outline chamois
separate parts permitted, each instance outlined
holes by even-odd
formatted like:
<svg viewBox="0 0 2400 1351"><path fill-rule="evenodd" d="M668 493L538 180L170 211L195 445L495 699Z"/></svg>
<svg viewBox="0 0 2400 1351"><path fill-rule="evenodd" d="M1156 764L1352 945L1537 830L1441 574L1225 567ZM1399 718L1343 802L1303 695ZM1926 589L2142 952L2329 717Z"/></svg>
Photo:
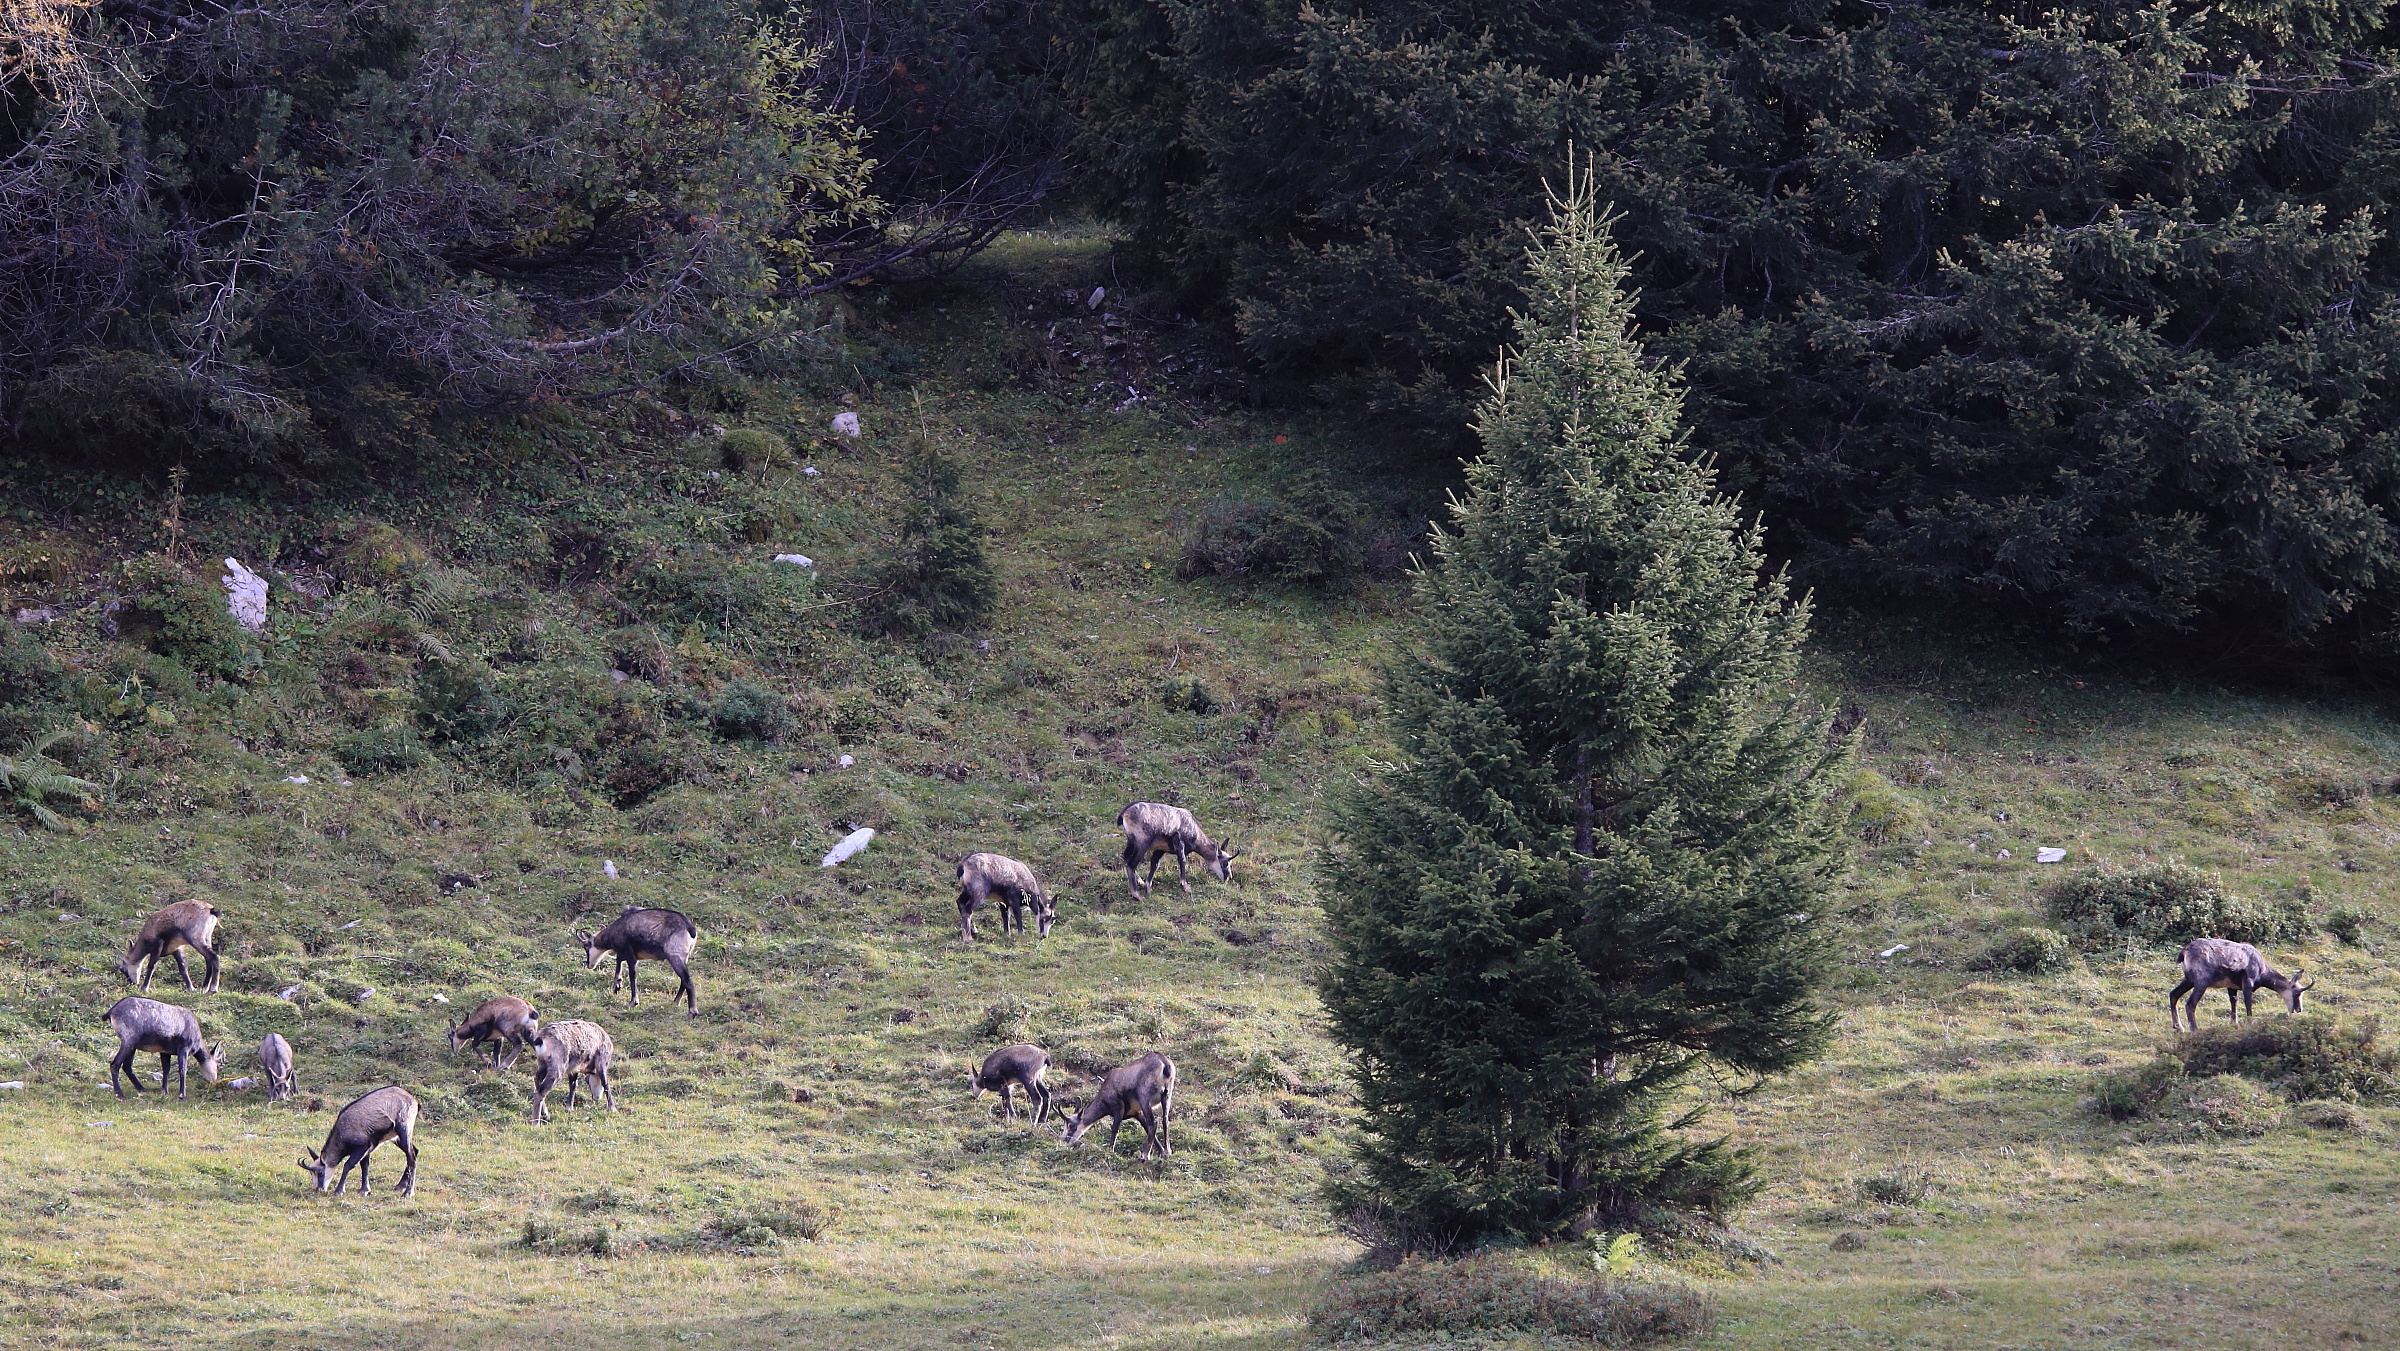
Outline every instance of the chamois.
<svg viewBox="0 0 2400 1351"><path fill-rule="evenodd" d="M279 1033L269 1033L259 1045L257 1056L267 1081L270 1102L278 1102L290 1099L296 1091L292 1047Z"/></svg>
<svg viewBox="0 0 2400 1351"><path fill-rule="evenodd" d="M151 915L115 966L123 976L146 994L160 959L172 955L189 991L195 989L184 954L186 949L202 955L205 965L206 993L219 993L219 953L212 939L222 913L213 906L195 899L168 904ZM146 960L147 968L138 970Z"/></svg>
<svg viewBox="0 0 2400 1351"><path fill-rule="evenodd" d="M1158 803L1136 802L1120 811L1116 829L1127 837L1122 856L1128 882L1129 897L1138 900L1154 886L1156 873L1164 856L1172 852L1178 864L1178 880L1187 895L1190 890L1186 868L1186 856L1196 854L1204 860L1210 873L1220 881L1230 881L1230 863L1239 855L1229 841L1222 844L1210 839L1187 809ZM1137 881L1137 871L1146 860L1150 870L1147 880Z"/></svg>
<svg viewBox="0 0 2400 1351"><path fill-rule="evenodd" d="M118 1079L121 1071L138 1092L145 1091L133 1066L134 1057L141 1052L156 1052L160 1057L161 1094L170 1065L176 1073L179 1100L188 1097L187 1065L195 1057L204 1078L213 1083L220 1079L220 1054L207 1046L198 1019L190 1010L139 996L127 996L117 1001L102 1017L119 1037L119 1047L110 1064L112 1089L120 1099L125 1096Z"/></svg>
<svg viewBox="0 0 2400 1351"><path fill-rule="evenodd" d="M521 1050L537 1041L540 1027L536 1009L527 1001L515 996L499 996L482 1003L471 1012L465 1021L450 1023L447 1035L452 1051L472 1045L481 1056L488 1046L489 1062L495 1069L505 1071L513 1066ZM505 1048L507 1054L504 1061L500 1054Z"/></svg>
<svg viewBox="0 0 2400 1351"><path fill-rule="evenodd" d="M1017 1118L1012 1093L1015 1088L1022 1087L1033 1109L1033 1122L1038 1125L1045 1121L1052 1105L1052 1094L1042 1081L1051 1060L1046 1052L1031 1044L1016 1044L997 1049L988 1056L979 1071L971 1071L969 1075L976 1099L986 1090L998 1091L1006 1119L1012 1122Z"/></svg>
<svg viewBox="0 0 2400 1351"><path fill-rule="evenodd" d="M395 1140L407 1160L398 1188L404 1197L413 1197L418 1156L414 1133L419 1111L418 1101L406 1089L393 1085L373 1090L345 1106L337 1115L322 1147L299 1158L299 1166L313 1177L316 1190L342 1193L354 1164L360 1176L360 1195L370 1194L369 1155L386 1140Z"/></svg>
<svg viewBox="0 0 2400 1351"><path fill-rule="evenodd" d="M1145 1129L1144 1161L1172 1154L1168 1131L1176 1069L1169 1057L1154 1051L1134 1062L1108 1072L1090 1102L1070 1117L1063 1134L1063 1143L1076 1146L1089 1129L1105 1116L1112 1122L1108 1144L1112 1148L1124 1118L1137 1117Z"/></svg>
<svg viewBox="0 0 2400 1351"><path fill-rule="evenodd" d="M1041 936L1047 938L1056 916L1055 902L1044 890L1031 868L1022 862L995 853L975 852L962 857L954 875L960 889L956 902L964 941L975 941L974 920L976 909L996 897L999 902L999 916L1005 936L1012 918L1019 934L1025 930L1025 912L1030 903Z"/></svg>
<svg viewBox="0 0 2400 1351"><path fill-rule="evenodd" d="M2184 976L2168 995L2171 1024L2181 1031L2188 1022L2191 1031L2198 1031L2197 1008L2206 992L2222 988L2228 993L2229 1020L2235 1023L2254 1011L2254 993L2261 987L2281 993L2291 1013L2299 1013L2302 994L2314 985L2301 983L2302 969L2287 977L2271 967L2253 945L2205 937L2193 939L2182 948L2179 959ZM2179 1016L2176 1002L2188 994Z"/></svg>
<svg viewBox="0 0 2400 1351"><path fill-rule="evenodd" d="M665 960L680 979L676 997L684 998L691 1017L696 1017L696 989L687 965L699 934L695 924L683 914L672 910L629 907L618 919L583 942L589 968L596 969L604 953L613 955L617 961L612 980L612 994L625 985L630 968L631 1006L638 1005L638 961L648 959Z"/></svg>
<svg viewBox="0 0 2400 1351"><path fill-rule="evenodd" d="M603 1097L609 1112L614 1110L613 1090L609 1075L614 1052L613 1041L603 1028L589 1021L569 1019L544 1025L536 1041L535 1089L532 1121L537 1124L549 1121L546 1099L563 1079L569 1091L569 1108L576 1106L578 1076L588 1079Z"/></svg>

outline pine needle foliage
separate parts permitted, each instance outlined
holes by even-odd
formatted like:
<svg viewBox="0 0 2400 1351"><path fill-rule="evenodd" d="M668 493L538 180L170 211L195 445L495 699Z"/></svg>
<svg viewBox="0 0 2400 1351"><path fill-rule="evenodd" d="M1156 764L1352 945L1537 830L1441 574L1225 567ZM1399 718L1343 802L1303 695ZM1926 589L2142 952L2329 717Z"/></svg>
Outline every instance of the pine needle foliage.
<svg viewBox="0 0 2400 1351"><path fill-rule="evenodd" d="M900 464L900 475L908 495L893 551L877 571L869 616L870 625L885 633L921 637L969 629L989 618L999 603L999 582L984 546L985 528L964 491L958 464L944 452L919 407L920 427Z"/></svg>
<svg viewBox="0 0 2400 1351"><path fill-rule="evenodd" d="M1353 1050L1365 1117L1356 1173L1333 1186L1333 1204L1361 1227L1405 1234L1400 1246L1440 1252L1498 1235L1551 1236L1590 1216L1637 1216L1649 1206L1716 1212L1754 1191L1753 1162L1720 1140L1693 1140L1666 1100L1697 1074L1765 1075L1803 1063L1826 1044L1832 1018L1810 1001L1824 969L1823 894L1841 865L1840 798L1851 748L1792 689L1809 608L1761 568L1760 533L1681 450L1677 383L1630 339L1626 269L1585 177L1576 178L1530 252L1530 304L1479 408L1483 452L1417 580L1421 649L1388 675L1400 759L1340 801L1325 877L1334 955L1320 981L1339 1039Z"/></svg>

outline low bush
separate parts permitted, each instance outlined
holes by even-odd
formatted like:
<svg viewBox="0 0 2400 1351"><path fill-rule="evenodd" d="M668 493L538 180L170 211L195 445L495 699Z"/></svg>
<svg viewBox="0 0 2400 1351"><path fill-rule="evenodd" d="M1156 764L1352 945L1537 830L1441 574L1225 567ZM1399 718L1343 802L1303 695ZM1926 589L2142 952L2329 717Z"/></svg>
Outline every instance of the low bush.
<svg viewBox="0 0 2400 1351"><path fill-rule="evenodd" d="M588 1230L576 1229L571 1231L556 1225L529 1219L524 1223L520 1240L522 1247L547 1255L584 1255L605 1257L614 1255L620 1246L615 1235L605 1226L595 1226Z"/></svg>
<svg viewBox="0 0 2400 1351"><path fill-rule="evenodd" d="M2195 1131L2225 1137L2253 1137L2263 1135L2282 1124L2286 1113L2283 1097L2237 1074L2220 1074L2189 1082L2181 1103Z"/></svg>
<svg viewBox="0 0 2400 1351"><path fill-rule="evenodd" d="M1163 707L1172 712L1187 712L1197 715L1206 715L1216 712L1220 703L1197 676L1166 682L1161 688L1160 699Z"/></svg>
<svg viewBox="0 0 2400 1351"><path fill-rule="evenodd" d="M1366 569L1367 509L1353 496L1314 481L1302 483L1286 495L1218 497L1206 506L1178 564L1177 577L1187 581L1204 576L1259 577L1308 585L1321 585L1355 576Z"/></svg>
<svg viewBox="0 0 2400 1351"><path fill-rule="evenodd" d="M1923 1204L1934 1185L1933 1175L1924 1169L1902 1168L1892 1172L1859 1179L1855 1185L1862 1198L1887 1206L1915 1207Z"/></svg>
<svg viewBox="0 0 2400 1351"><path fill-rule="evenodd" d="M0 628L0 706L33 707L61 702L68 696L69 683L65 669L53 658L44 645L18 625L8 624Z"/></svg>
<svg viewBox="0 0 2400 1351"><path fill-rule="evenodd" d="M2057 886L2048 897L2050 914L2062 923L2092 938L2133 938L2145 941L2178 944L2195 937L2210 936L2256 943L2301 939L2313 931L2305 897L2295 896L2276 904L2231 896L2213 874L2170 860L2124 868L2106 866L2082 872Z"/></svg>
<svg viewBox="0 0 2400 1351"><path fill-rule="evenodd" d="M2383 1101L2400 1097L2400 1049L2378 1044L2379 1022L2371 1018L2349 1027L2322 1016L2266 1016L2236 1026L2204 1028L2179 1040L2174 1052L2187 1073L2195 1077L2237 1073L2272 1087L2291 1100Z"/></svg>
<svg viewBox="0 0 2400 1351"><path fill-rule="evenodd" d="M352 732L337 739L332 749L335 756L350 773L363 776L414 769L429 763L432 758L413 727L401 724L385 724Z"/></svg>
<svg viewBox="0 0 2400 1351"><path fill-rule="evenodd" d="M2075 956L2072 944L2065 935L2050 929L2028 926L2013 929L1995 939L1968 962L1969 968L1983 970L2010 970L2038 974L2062 971L2074 965Z"/></svg>
<svg viewBox="0 0 2400 1351"><path fill-rule="evenodd" d="M1920 837L1927 824L1923 813L1914 803L1897 792L1888 781L1871 769L1861 768L1853 775L1849 786L1851 805L1849 828L1862 842L1871 845L1884 845L1910 842Z"/></svg>
<svg viewBox="0 0 2400 1351"><path fill-rule="evenodd" d="M2346 1102L2310 1101L2299 1105L2295 1112L2296 1118L2304 1124L2321 1129L2341 1131L2356 1131L2364 1129L2367 1123L2366 1117L2354 1106Z"/></svg>
<svg viewBox="0 0 2400 1351"><path fill-rule="evenodd" d="M249 639L228 613L226 594L220 585L161 555L146 555L125 561L121 568L129 593L129 604L119 617L120 631L197 672L234 676L251 663Z"/></svg>
<svg viewBox="0 0 2400 1351"><path fill-rule="evenodd" d="M2369 916L2364 912L2353 907L2341 906L2328 913L2324 923L2325 930L2339 941L2349 946L2358 946L2363 942L2365 929Z"/></svg>
<svg viewBox="0 0 2400 1351"><path fill-rule="evenodd" d="M2184 1082L2184 1066L2179 1060L2161 1057L2137 1068L2101 1074L2094 1079L2092 1104L2095 1111L2113 1121L2126 1121L2150 1116L2171 1099Z"/></svg>
<svg viewBox="0 0 2400 1351"><path fill-rule="evenodd" d="M1565 1281L1542 1276L1504 1257L1488 1256L1453 1262L1411 1262L1392 1270L1336 1280L1306 1318L1314 1339L1324 1343L1389 1341L1400 1338L1483 1333L1562 1336L1607 1346L1624 1346L1705 1332L1713 1323L1709 1307L1700 1294L1685 1288L1613 1280Z"/></svg>
<svg viewBox="0 0 2400 1351"><path fill-rule="evenodd" d="M789 1239L817 1243L829 1232L838 1213L808 1202L792 1202L781 1205L721 1215L710 1220L701 1230L697 1246L746 1253L774 1251Z"/></svg>
<svg viewBox="0 0 2400 1351"><path fill-rule="evenodd" d="M789 468L794 464L788 442L776 432L753 428L737 428L726 432L719 442L723 467L748 473Z"/></svg>
<svg viewBox="0 0 2400 1351"><path fill-rule="evenodd" d="M793 718L787 703L777 692L754 681L739 679L727 683L709 708L711 726L721 736L731 740L778 742L793 729Z"/></svg>

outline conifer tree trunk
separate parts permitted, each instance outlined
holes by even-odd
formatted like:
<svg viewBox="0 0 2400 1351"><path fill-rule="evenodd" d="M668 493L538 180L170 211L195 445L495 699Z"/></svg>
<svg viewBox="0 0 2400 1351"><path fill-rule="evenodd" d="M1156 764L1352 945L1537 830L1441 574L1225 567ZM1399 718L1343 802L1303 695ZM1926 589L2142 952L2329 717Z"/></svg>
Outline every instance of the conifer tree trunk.
<svg viewBox="0 0 2400 1351"><path fill-rule="evenodd" d="M1761 568L1759 533L1680 451L1678 389L1631 341L1624 268L1585 184L1574 184L1531 254L1532 302L1479 410L1483 451L1418 583L1422 646L1389 676L1399 763L1341 800L1326 882L1334 956L1320 984L1339 1038L1353 1050L1366 1118L1358 1171L1335 1188L1335 1204L1434 1250L1502 1231L1533 1237L1659 1205L1713 1212L1753 1191L1752 1163L1720 1141L1689 1138L1664 1117L1667 1096L1704 1068L1761 1076L1800 1064L1824 1046L1831 1018L1810 1001L1824 969L1823 896L1843 864L1838 795L1849 749L1793 691L1808 610Z"/></svg>

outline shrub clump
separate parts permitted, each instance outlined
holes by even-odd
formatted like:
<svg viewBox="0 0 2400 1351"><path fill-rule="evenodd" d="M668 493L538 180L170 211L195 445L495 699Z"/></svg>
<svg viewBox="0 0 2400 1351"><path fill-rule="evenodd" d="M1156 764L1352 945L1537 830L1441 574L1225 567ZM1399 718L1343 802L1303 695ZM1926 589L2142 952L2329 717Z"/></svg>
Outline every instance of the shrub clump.
<svg viewBox="0 0 2400 1351"><path fill-rule="evenodd" d="M1699 1294L1686 1288L1607 1280L1571 1282L1541 1276L1503 1258L1488 1256L1453 1262L1412 1262L1391 1270L1336 1281L1306 1317L1311 1331L1319 1342L1382 1341L1447 1333L1507 1333L1566 1336L1613 1347L1704 1333L1713 1323L1710 1308Z"/></svg>
<svg viewBox="0 0 2400 1351"><path fill-rule="evenodd" d="M817 1243L829 1232L838 1213L808 1202L796 1202L778 1206L722 1215L711 1219L701 1230L695 1246L704 1249L750 1254L779 1251L789 1239Z"/></svg>
<svg viewBox="0 0 2400 1351"><path fill-rule="evenodd" d="M2237 1074L2219 1074L2190 1082L2183 1095L2182 1104L2194 1130L2207 1134L2229 1137L2252 1137L2264 1135L2283 1123L2286 1104L2281 1096Z"/></svg>
<svg viewBox="0 0 2400 1351"><path fill-rule="evenodd" d="M2163 1057L2136 1068L2102 1074L2095 1078L2092 1105L2095 1111L2113 1121L2126 1121L2150 1116L2173 1097L2186 1079L2183 1064L2177 1059Z"/></svg>
<svg viewBox="0 0 2400 1351"><path fill-rule="evenodd" d="M430 762L432 758L413 727L402 724L386 724L351 732L337 739L333 747L334 755L350 773L363 776L418 768Z"/></svg>
<svg viewBox="0 0 2400 1351"><path fill-rule="evenodd" d="M182 663L193 671L230 676L238 674L249 664L250 646L245 635L230 615L224 590L212 581L161 555L147 555L125 561L123 571L131 602L120 623L124 628L142 633L153 650Z"/></svg>
<svg viewBox="0 0 2400 1351"><path fill-rule="evenodd" d="M1996 938L1967 963L1973 970L2009 970L2038 974L2053 973L2071 968L2075 960L2072 944L2064 934L2052 929L2028 926L2013 929Z"/></svg>
<svg viewBox="0 0 2400 1351"><path fill-rule="evenodd" d="M765 470L790 468L794 463L788 442L781 435L768 430L752 428L738 428L725 432L719 443L724 467L748 473Z"/></svg>
<svg viewBox="0 0 2400 1351"><path fill-rule="evenodd" d="M1903 1168L1889 1173L1879 1174L1858 1180L1856 1187L1862 1198L1882 1205L1905 1207L1920 1207L1927 1198L1934 1184L1933 1174L1923 1169Z"/></svg>
<svg viewBox="0 0 2400 1351"><path fill-rule="evenodd" d="M1919 837L1926 827L1926 819L1917 805L1896 791L1888 781L1875 771L1862 767L1853 774L1849 786L1851 805L1849 828L1864 844L1875 845L1905 843Z"/></svg>
<svg viewBox="0 0 2400 1351"><path fill-rule="evenodd" d="M719 735L728 739L777 742L792 730L793 718L787 703L778 693L754 681L739 679L727 683L709 709L711 725Z"/></svg>
<svg viewBox="0 0 2400 1351"><path fill-rule="evenodd" d="M2371 1017L2354 1026L2341 1026L2328 1017L2262 1017L2238 1026L2206 1028L2182 1038L2174 1051L2187 1073L2195 1077L2236 1073L2269 1085L2291 1100L2382 1101L2400 1097L2400 1050L2378 1043L2379 1023Z"/></svg>
<svg viewBox="0 0 2400 1351"><path fill-rule="evenodd" d="M1187 581L1210 575L1229 577L1257 576L1307 585L1322 585L1355 576L1366 569L1367 510L1356 497L1314 480L1297 485L1288 495L1221 496L1207 504L1177 566L1177 578Z"/></svg>
<svg viewBox="0 0 2400 1351"><path fill-rule="evenodd" d="M2305 897L2294 897L2276 904L2231 896L2213 874L2170 860L2124 868L2105 866L2088 870L2061 883L2048 898L2053 918L2094 938L2128 937L2153 942L2180 943L2195 937L2210 936L2255 943L2300 939L2313 931Z"/></svg>
<svg viewBox="0 0 2400 1351"><path fill-rule="evenodd" d="M2357 946L2363 943L2365 926L2369 917L2366 913L2354 907L2343 906L2335 908L2326 918L2324 926L2327 932L2346 945Z"/></svg>

